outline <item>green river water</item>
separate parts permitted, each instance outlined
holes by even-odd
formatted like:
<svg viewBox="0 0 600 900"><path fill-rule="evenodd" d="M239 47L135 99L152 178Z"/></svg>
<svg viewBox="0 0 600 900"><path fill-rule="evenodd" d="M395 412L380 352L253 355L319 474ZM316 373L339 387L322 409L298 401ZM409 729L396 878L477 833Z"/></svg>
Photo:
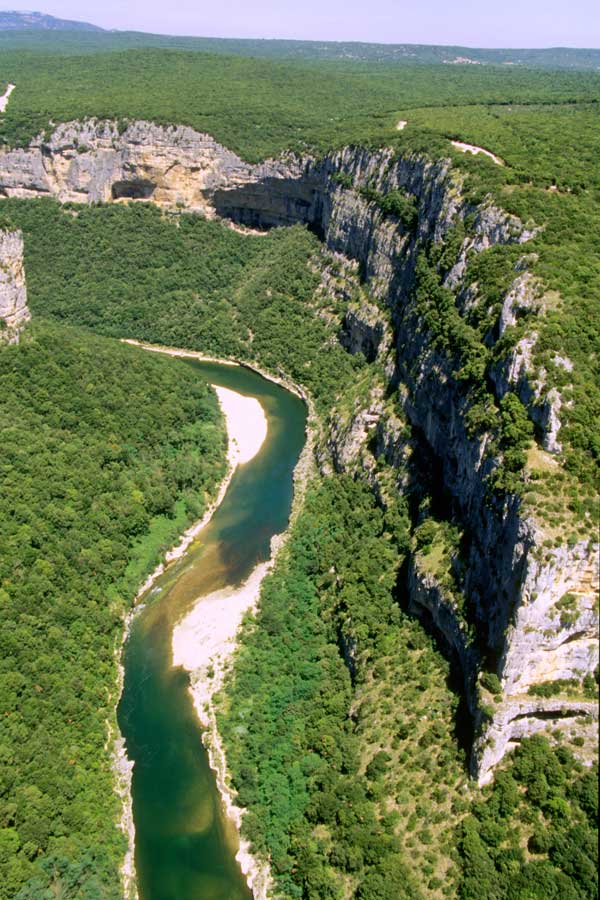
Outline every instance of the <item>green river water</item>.
<svg viewBox="0 0 600 900"><path fill-rule="evenodd" d="M236 471L224 498L212 519L182 559L171 565L143 599L144 607L134 618L124 650L124 688L118 711L119 726L126 741L128 758L134 761L132 788L133 812L136 832L135 861L140 900L250 900L252 895L235 860L238 839L231 824L224 815L188 689L188 674L181 668L172 668L171 642L174 625L193 607L198 599L218 589L243 582L257 564L269 558L271 537L286 530L293 495L293 472L305 441L306 407L298 397L246 368L191 361L200 378L258 399L268 419L268 435L258 455Z"/></svg>

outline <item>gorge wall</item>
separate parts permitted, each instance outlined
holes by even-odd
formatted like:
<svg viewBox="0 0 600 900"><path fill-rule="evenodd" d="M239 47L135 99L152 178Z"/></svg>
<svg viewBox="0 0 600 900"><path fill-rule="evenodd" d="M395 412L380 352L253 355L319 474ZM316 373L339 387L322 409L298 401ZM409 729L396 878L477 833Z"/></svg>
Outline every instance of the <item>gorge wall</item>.
<svg viewBox="0 0 600 900"><path fill-rule="evenodd" d="M242 226L261 228L302 223L314 230L340 262L355 261L371 300L348 306L340 339L349 352L363 352L383 376L367 402L358 403L344 428L332 417L327 442L332 464L341 469L361 469L381 498L385 497L373 460L379 457L397 470L397 490L423 475L462 531L461 562L457 567L457 593L449 591L416 548L409 563L407 606L434 631L460 670L476 731L472 768L480 782L488 780L497 761L525 735L559 727L596 744L597 704L580 696L541 697L528 692L531 687L564 679L581 679L598 666L597 545L586 539L568 543L548 537L548 528L516 494L493 497L488 484L502 462L489 430L469 428L470 397L457 373L456 360L435 342L414 292L419 255L429 247L453 246L451 259L438 269L443 285L453 292L455 307L463 318L486 300L469 274L470 261L485 249L502 244L524 245L511 285L485 336L485 345L492 349L523 310L537 307L537 286L527 270L527 242L535 232L488 201L475 207L462 196L462 177L447 160L429 161L417 155L398 158L389 150L345 149L322 158L289 156L252 167L209 137L187 128L164 128L140 121L120 130L116 123L90 121L59 126L47 141L39 137L28 149L0 151L0 194L9 197L54 197L62 202L116 202L140 200L226 218ZM551 466L560 450L560 394L547 388L530 364L536 336L532 326L488 372L496 402L512 391L521 399L536 426L539 449ZM382 208L380 198L395 192L411 199L415 216L409 221ZM482 685L481 672L496 674L501 687L492 694ZM406 464L411 456L422 461L420 472ZM397 415L391 415L386 397L393 397ZM569 615L562 614L568 597Z"/></svg>
<svg viewBox="0 0 600 900"><path fill-rule="evenodd" d="M17 343L23 327L30 318L30 313L28 308L23 260L23 239L20 232L11 230L0 230L0 343Z"/></svg>

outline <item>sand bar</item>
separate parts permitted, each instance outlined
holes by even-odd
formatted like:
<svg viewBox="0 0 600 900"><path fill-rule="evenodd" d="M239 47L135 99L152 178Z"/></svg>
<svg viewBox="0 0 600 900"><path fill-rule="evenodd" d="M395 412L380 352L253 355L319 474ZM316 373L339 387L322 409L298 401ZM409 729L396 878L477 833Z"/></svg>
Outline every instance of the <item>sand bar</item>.
<svg viewBox="0 0 600 900"><path fill-rule="evenodd" d="M230 389L213 385L226 420L229 443L229 461L232 466L247 463L258 453L267 435L267 420L263 409L257 398L244 396Z"/></svg>
<svg viewBox="0 0 600 900"><path fill-rule="evenodd" d="M204 744L207 750L211 767L215 772L218 787L227 816L234 822L239 832L244 811L236 806L234 793L228 784L225 752L217 727L213 698L222 685L228 663L235 651L237 634L245 613L256 611L262 580L273 565L270 561L258 565L242 585L227 587L199 599L192 610L175 626L172 639L173 665L185 668L190 674L190 687L196 711L204 732ZM230 470L251 460L259 451L267 435L267 420L262 406L255 398L247 397L229 389L214 386L226 419L229 442L229 458ZM256 900L266 900L271 880L268 866L252 855L248 842L240 838L240 845L236 857Z"/></svg>
<svg viewBox="0 0 600 900"><path fill-rule="evenodd" d="M247 397L231 390L213 385L226 421L228 440L228 472L221 485L216 499L207 510L203 518L186 531L177 545L166 553L164 562L160 563L140 588L136 597L136 604L164 571L169 563L183 556L190 545L210 520L223 499L237 466L251 460L259 451L266 437L268 428L266 416L260 403L253 397ZM116 737L109 733L109 742L113 742L113 754L116 788L122 803L120 827L128 839L128 848L121 869L125 899L134 900L138 898L134 864L135 836L131 796L131 783L133 763L128 759L123 738L117 731ZM232 615L214 616L222 624L207 628L204 645L197 653L200 658L206 655L208 645L214 654L220 650L224 662L235 649L235 636L245 609L253 605L248 599L251 593L257 603L261 582L271 563L257 567L241 590L231 610ZM214 734L208 745L209 758L217 776L217 783L228 815L239 830L243 811L234 806L232 792L226 783L226 760L214 720L209 731ZM248 843L242 839L236 858L257 900L266 899L270 878L269 868L256 860L250 852ZM154 351L173 356L201 356L182 350L142 345L135 341L124 341ZM192 676L192 693L201 723L205 722L200 712L204 708L206 690L196 690ZM126 618L122 643L119 652L120 658L136 609L135 605ZM173 663L184 666L194 673L197 664L189 655L184 662ZM190 655L195 644L188 640L179 646L182 653L186 650ZM123 685L123 665L119 662L119 696ZM216 678L207 696L211 696L218 687ZM218 594L229 594L236 589L228 589ZM197 628L197 621L192 619L191 628ZM237 365L221 360L214 360L222 364ZM212 598L200 599L200 604Z"/></svg>

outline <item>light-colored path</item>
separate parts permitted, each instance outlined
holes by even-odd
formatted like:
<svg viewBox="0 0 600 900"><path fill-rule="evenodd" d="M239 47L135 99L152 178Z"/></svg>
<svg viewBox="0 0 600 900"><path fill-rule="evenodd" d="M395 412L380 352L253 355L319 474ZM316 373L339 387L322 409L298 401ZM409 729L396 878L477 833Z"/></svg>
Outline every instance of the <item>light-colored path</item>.
<svg viewBox="0 0 600 900"><path fill-rule="evenodd" d="M9 98L16 86L12 83L8 85L8 86L4 94L0 98L0 112L5 113Z"/></svg>
<svg viewBox="0 0 600 900"><path fill-rule="evenodd" d="M454 147L462 152L468 152L475 155L482 154L490 158L498 165L504 166L504 161L493 153L483 148L464 142L452 140L451 143Z"/></svg>

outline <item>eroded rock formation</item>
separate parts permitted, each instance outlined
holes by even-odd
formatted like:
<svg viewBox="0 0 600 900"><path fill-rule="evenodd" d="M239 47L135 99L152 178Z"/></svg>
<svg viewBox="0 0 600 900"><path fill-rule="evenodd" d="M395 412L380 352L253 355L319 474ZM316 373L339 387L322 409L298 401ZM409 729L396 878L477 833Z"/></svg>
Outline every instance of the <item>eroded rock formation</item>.
<svg viewBox="0 0 600 900"><path fill-rule="evenodd" d="M30 318L30 313L28 309L23 260L23 240L20 231L0 231L0 343L18 343L19 335L24 325Z"/></svg>

